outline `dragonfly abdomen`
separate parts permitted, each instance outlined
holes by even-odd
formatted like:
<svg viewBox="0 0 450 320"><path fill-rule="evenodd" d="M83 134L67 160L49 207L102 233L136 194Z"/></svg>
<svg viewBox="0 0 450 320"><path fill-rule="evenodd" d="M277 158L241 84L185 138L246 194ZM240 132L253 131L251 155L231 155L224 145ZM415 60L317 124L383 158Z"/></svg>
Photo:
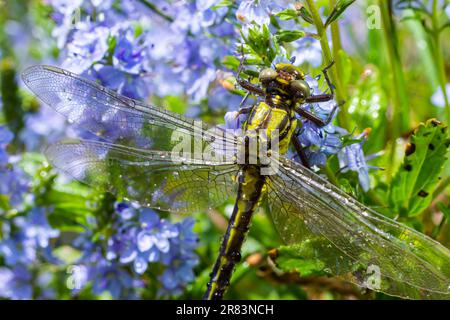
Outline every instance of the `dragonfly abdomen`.
<svg viewBox="0 0 450 320"><path fill-rule="evenodd" d="M214 266L204 299L213 300L221 299L229 284L230 278L235 266L241 259L241 247L250 226L251 219L253 214L260 203L262 197L263 189L266 180L265 176L261 175L260 167L255 165L244 165L240 171L238 193L236 201L228 227L220 249L219 255Z"/></svg>

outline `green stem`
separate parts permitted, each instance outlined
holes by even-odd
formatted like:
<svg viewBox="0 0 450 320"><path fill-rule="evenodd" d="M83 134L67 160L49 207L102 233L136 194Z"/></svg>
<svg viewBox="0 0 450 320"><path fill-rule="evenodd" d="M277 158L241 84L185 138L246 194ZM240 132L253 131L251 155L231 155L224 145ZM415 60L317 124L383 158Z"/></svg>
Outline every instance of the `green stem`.
<svg viewBox="0 0 450 320"><path fill-rule="evenodd" d="M317 30L317 33L320 39L321 48L322 50L326 66L330 64L333 60L333 58L326 33L326 29L316 6L315 1L311 0L306 0L306 2ZM340 102L345 100L342 95L344 91L339 80L339 74L337 68L330 68L330 74L331 80L336 88L336 99ZM341 111L338 116L339 123L343 128L349 129L348 126L347 111L346 113L344 109L342 113Z"/></svg>
<svg viewBox="0 0 450 320"><path fill-rule="evenodd" d="M366 194L372 201L373 202L378 206L382 208L386 208L387 206L386 204L378 194L372 189L370 189Z"/></svg>
<svg viewBox="0 0 450 320"><path fill-rule="evenodd" d="M450 183L450 177L447 177L438 185L433 193L433 199L435 199L447 188Z"/></svg>
<svg viewBox="0 0 450 320"><path fill-rule="evenodd" d="M441 232L442 228L447 220L445 216L445 214L442 218L442 219L438 225L433 229L432 234L432 238L435 239L438 237Z"/></svg>
<svg viewBox="0 0 450 320"><path fill-rule="evenodd" d="M343 76L342 78L344 68L342 62L340 53L342 50L342 45L340 35L340 30L339 25L337 20L331 24L331 28L332 44L333 55L335 62L336 66L337 80L341 89L345 88L343 84ZM343 100L347 100L347 94L346 90L343 90L339 93ZM336 0L329 0L330 7L334 7L336 4Z"/></svg>
<svg viewBox="0 0 450 320"><path fill-rule="evenodd" d="M328 163L328 161L323 168L323 169L328 179L333 185L338 186L339 186L339 183L337 178L333 171L330 167Z"/></svg>
<svg viewBox="0 0 450 320"><path fill-rule="evenodd" d="M438 76L439 83L443 93L445 104L446 115L447 119L447 123L450 123L450 108L449 99L448 95L446 91L446 85L445 64L442 52L440 37L441 33L440 32L439 19L438 0L433 0L432 17L432 29L433 53L436 71Z"/></svg>
<svg viewBox="0 0 450 320"><path fill-rule="evenodd" d="M174 20L173 18L167 15L162 11L155 5L153 3L149 2L146 0L141 0L139 1L149 9L169 22L173 22Z"/></svg>
<svg viewBox="0 0 450 320"><path fill-rule="evenodd" d="M393 97L392 110L392 117L388 120L389 122L387 135L391 143L390 158L391 163L394 163L395 157L396 139L400 136L402 132L407 130L409 125L409 114L405 79L399 55L397 34L390 10L391 0L379 0L379 6L381 10L381 16L385 40L384 42L386 46L388 55L388 60L390 65L393 84L391 92L388 93ZM392 166L388 166L386 172L389 181L392 177Z"/></svg>

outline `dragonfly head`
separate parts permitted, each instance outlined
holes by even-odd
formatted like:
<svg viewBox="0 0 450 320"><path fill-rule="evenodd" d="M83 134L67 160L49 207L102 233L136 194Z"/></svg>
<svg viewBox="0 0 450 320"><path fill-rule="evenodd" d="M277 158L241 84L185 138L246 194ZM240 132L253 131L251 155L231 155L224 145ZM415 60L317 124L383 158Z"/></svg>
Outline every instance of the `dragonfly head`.
<svg viewBox="0 0 450 320"><path fill-rule="evenodd" d="M266 68L261 71L259 75L259 80L262 85L266 88L271 85L277 87L299 102L303 102L311 93L311 88L305 80L305 76L303 71L299 68L291 64L287 63L279 63L275 65L275 69L271 68Z"/></svg>

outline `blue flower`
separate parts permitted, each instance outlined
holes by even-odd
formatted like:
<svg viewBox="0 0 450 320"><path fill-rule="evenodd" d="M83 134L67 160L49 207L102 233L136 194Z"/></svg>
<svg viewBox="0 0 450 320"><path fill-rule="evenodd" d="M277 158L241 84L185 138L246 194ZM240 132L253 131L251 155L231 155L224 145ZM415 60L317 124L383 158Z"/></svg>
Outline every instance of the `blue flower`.
<svg viewBox="0 0 450 320"><path fill-rule="evenodd" d="M189 264L189 263L179 260L170 268L166 269L162 275L158 277L159 281L161 282L162 286L158 293L159 296L163 296L168 295L173 296L180 295L183 289L186 285L194 280L193 265Z"/></svg>
<svg viewBox="0 0 450 320"><path fill-rule="evenodd" d="M322 166L325 165L327 157L338 152L342 148L341 132L338 128L331 124L324 127L320 127L308 120L304 120L299 136L302 145L306 147L305 151L309 161L310 165Z"/></svg>
<svg viewBox="0 0 450 320"><path fill-rule="evenodd" d="M230 110L237 109L239 105L242 100L241 96L231 93L222 86L217 84L209 93L208 102L208 106L212 109L217 109L221 108Z"/></svg>
<svg viewBox="0 0 450 320"><path fill-rule="evenodd" d="M136 289L143 286L142 282L134 277L123 268L116 264L105 260L100 260L96 265L89 268L89 278L93 283L93 294L99 295L106 291L109 292L113 299L136 299Z"/></svg>
<svg viewBox="0 0 450 320"><path fill-rule="evenodd" d="M117 25L111 33L116 39L116 43L112 57L112 63L117 69L130 74L138 75L142 72L146 71L146 63L148 50L147 49L148 43L146 43L145 35L136 36L135 28L128 22L124 22Z"/></svg>
<svg viewBox="0 0 450 320"><path fill-rule="evenodd" d="M446 103L445 104L445 100L442 88L440 86L432 96L431 99L432 104L437 107L444 108ZM450 83L447 83L445 88L448 99L450 100Z"/></svg>
<svg viewBox="0 0 450 320"><path fill-rule="evenodd" d="M240 4L236 12L236 16L239 21L245 24L248 24L254 22L258 25L269 24L270 22L270 18L269 14L271 5L273 5L273 1L263 0L243 0Z"/></svg>
<svg viewBox="0 0 450 320"><path fill-rule="evenodd" d="M186 254L189 258L197 260L192 256L193 252L198 246L198 236L193 230L195 222L194 218L186 218L180 222L175 225L178 230L178 237L169 239L172 242L178 246L173 249L177 249L180 254L182 255Z"/></svg>
<svg viewBox="0 0 450 320"><path fill-rule="evenodd" d="M32 298L33 293L33 289L31 284L32 276L25 266L19 264L10 269L4 267L0 268L0 296L6 298L13 299L28 300Z"/></svg>
<svg viewBox="0 0 450 320"><path fill-rule="evenodd" d="M36 280L36 285L40 288L39 293L39 297L38 295L37 299L42 300L52 300L56 299L56 290L52 287L53 273L44 271L39 274Z"/></svg>
<svg viewBox="0 0 450 320"><path fill-rule="evenodd" d="M5 147L7 144L11 142L14 136L12 132L5 126L0 126L0 166L5 166L8 162L9 157L7 151L6 153Z"/></svg>
<svg viewBox="0 0 450 320"><path fill-rule="evenodd" d="M27 265L36 261L39 254L48 261L56 264L60 262L56 258L52 256L49 240L59 236L59 231L52 228L48 223L45 209L41 208L34 208L25 216L15 218L13 222L14 226L10 227L8 231L8 236L3 239L0 243L0 252L3 256L7 265L13 266L19 263Z"/></svg>
<svg viewBox="0 0 450 320"><path fill-rule="evenodd" d="M14 137L13 133L9 130L7 126L1 125L0 126L0 146L7 144L12 141Z"/></svg>
<svg viewBox="0 0 450 320"><path fill-rule="evenodd" d="M322 51L319 40L317 40L311 37L304 37L294 42L293 41L294 50L291 55L296 57L296 63L300 64L308 63L315 68L319 67L322 63Z"/></svg>
<svg viewBox="0 0 450 320"><path fill-rule="evenodd" d="M106 258L109 260L113 260L118 258L121 263L127 264L133 261L137 258L138 253L136 245L136 235L139 230L135 227L130 227L124 226L120 227L116 234L108 240L108 245Z"/></svg>
<svg viewBox="0 0 450 320"><path fill-rule="evenodd" d="M185 285L193 279L193 273L192 268L198 263L198 259L194 252L198 244L198 237L192 230L194 223L194 219L187 219L175 224L160 218L153 210L146 208L138 208L127 203L121 202L115 205L117 213L116 220L113 227L115 231L107 240L106 256L102 254L101 242L95 243L90 241L92 236L90 232L84 234L77 242L84 253L78 263L86 266L89 271L88 281L101 278L95 272L122 272L121 270L126 270L125 266L131 265L134 273L131 277L141 275L149 268L151 263L160 263L166 266L166 270L175 268L179 265L181 269L175 273L176 288L171 293L179 292ZM121 284L111 280L98 285L108 291L113 295L118 295L118 287L124 287L130 281ZM93 267L101 262L104 269L97 270ZM169 270L162 279L168 281ZM114 271L113 267L119 270ZM166 293L170 292L166 289Z"/></svg>
<svg viewBox="0 0 450 320"><path fill-rule="evenodd" d="M199 262L197 257L194 252L198 245L198 236L193 231L193 227L195 223L194 219L188 218L176 224L179 233L178 237L170 239L171 244L171 248L170 252L163 254L162 259L163 264L169 266L159 278L162 286L158 293L159 296L170 296L179 295L187 284L193 281L195 275L194 274L193 269Z"/></svg>
<svg viewBox="0 0 450 320"><path fill-rule="evenodd" d="M102 26L98 26L87 22L78 24L79 29L74 32L72 39L67 45L68 54L68 59L64 62L64 67L67 68L76 73L82 73L90 68L95 63L101 61L107 52L108 48L108 42L109 32L108 28Z"/></svg>
<svg viewBox="0 0 450 320"><path fill-rule="evenodd" d="M226 113L224 117L225 121L225 128L228 129L235 130L242 129L242 127L247 118L247 115L243 114L239 114L239 112L237 111L230 111Z"/></svg>
<svg viewBox="0 0 450 320"><path fill-rule="evenodd" d="M363 132L357 139L362 139L362 142L355 143L345 147L338 153L338 157L340 165L343 173L349 170L354 171L358 173L358 177L360 184L364 191L368 191L370 187L370 180L368 172L369 166L367 165L365 157L362 148L362 146L366 138L367 133Z"/></svg>
<svg viewBox="0 0 450 320"><path fill-rule="evenodd" d="M55 29L52 31L52 35L57 41L58 48L63 48L71 31L74 26L74 19L76 11L81 5L84 0L48 0L48 4L52 6L55 10L52 16L53 19L57 25Z"/></svg>
<svg viewBox="0 0 450 320"><path fill-rule="evenodd" d="M28 176L19 168L15 166L11 168L0 168L0 195L4 195L8 197L10 205L14 207L18 206L22 203L24 194L29 190L30 180Z"/></svg>
<svg viewBox="0 0 450 320"><path fill-rule="evenodd" d="M145 271L149 262L155 262L161 259L160 258L161 254L168 253L171 248L170 239L174 238L178 236L178 229L172 224L164 220L160 220L158 216L150 209L142 209L140 220L142 229L138 233L136 237L136 241L138 252L138 256L135 260L134 267L136 272L140 274Z"/></svg>
<svg viewBox="0 0 450 320"><path fill-rule="evenodd" d="M115 209L117 213L119 213L121 219L124 220L129 220L137 216L137 209L135 208L131 205L125 202L116 202L115 205Z"/></svg>
<svg viewBox="0 0 450 320"><path fill-rule="evenodd" d="M57 238L60 234L59 230L52 228L49 224L47 220L47 213L45 209L41 207L36 207L31 209L26 217L20 217L16 218L15 223L17 226L21 228L21 231L27 239L34 239L38 247L43 248L48 248L50 239Z"/></svg>
<svg viewBox="0 0 450 320"><path fill-rule="evenodd" d="M140 75L128 73L120 70L115 67L107 65L98 65L95 69L95 74L97 79L100 80L101 84L120 93L130 98L134 99L143 100L147 98L148 92L147 85L144 80Z"/></svg>
<svg viewBox="0 0 450 320"><path fill-rule="evenodd" d="M330 122L326 126L321 127L306 118L300 118L302 124L298 134L300 140L303 146L306 148L305 153L311 166L325 166L328 156L338 153L342 146L342 141L341 137L347 133L347 131L334 125ZM330 114L332 117L331 121L336 116L336 112L334 110L336 103L334 99L327 102L307 104L300 106L305 110L313 114L324 122L329 120ZM307 76L306 80L310 86L311 90L311 94L320 94L325 91L320 90L317 79Z"/></svg>
<svg viewBox="0 0 450 320"><path fill-rule="evenodd" d="M174 18L174 22L170 25L174 30L179 31L189 32L195 35L199 34L201 32L206 28L210 27L217 21L221 18L220 11L216 10L210 10L210 7L218 1L196 1L198 2L193 2L181 7L178 11Z"/></svg>
<svg viewBox="0 0 450 320"><path fill-rule="evenodd" d="M107 292L115 299L132 299L136 298L136 289L142 286L142 282L134 276L121 264L114 260L117 256L116 252L114 258L110 256L112 252L112 248L108 248L107 253L107 257L103 256L101 241L92 242L92 233L88 231L75 240L74 245L83 251L82 257L77 261L77 265L71 268L73 280L75 285L71 293L76 294L88 284L93 283L92 289L94 294L100 294Z"/></svg>
<svg viewBox="0 0 450 320"><path fill-rule="evenodd" d="M27 151L38 151L44 143L53 143L60 139L65 133L67 128L64 117L49 107L41 107L37 113L30 113L25 115L25 126L19 134L20 140L25 144Z"/></svg>

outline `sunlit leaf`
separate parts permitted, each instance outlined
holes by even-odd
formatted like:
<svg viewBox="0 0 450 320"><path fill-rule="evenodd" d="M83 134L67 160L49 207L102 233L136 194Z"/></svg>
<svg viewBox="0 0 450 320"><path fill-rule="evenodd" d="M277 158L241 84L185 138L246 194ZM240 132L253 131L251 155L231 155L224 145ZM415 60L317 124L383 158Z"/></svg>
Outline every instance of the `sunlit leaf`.
<svg viewBox="0 0 450 320"><path fill-rule="evenodd" d="M286 246L282 246L276 250L272 250L270 253L271 258L276 262L277 267L286 272L297 272L302 276L319 275L323 275L327 274L322 270L325 268L325 264L321 260L308 258L312 255L308 252L312 250L311 244L309 242L305 242L298 245Z"/></svg>
<svg viewBox="0 0 450 320"><path fill-rule="evenodd" d="M441 202L437 204L437 207L440 209L444 216L447 221L450 221L450 207L448 206L446 206Z"/></svg>
<svg viewBox="0 0 450 320"><path fill-rule="evenodd" d="M347 112L351 115L352 123L351 128L355 128L359 133L366 128L372 128L368 138L369 143L364 144L365 151L369 154L375 153L383 149L385 145L387 120L386 116L387 97L383 90L383 78L378 70L374 65L366 68L361 76L355 89L347 104Z"/></svg>
<svg viewBox="0 0 450 320"><path fill-rule="evenodd" d="M290 9L290 8L281 11L275 14L275 16L279 17L281 21L282 20L285 21L295 19L297 19L300 13L293 9Z"/></svg>
<svg viewBox="0 0 450 320"><path fill-rule="evenodd" d="M279 42L292 42L301 38L305 36L305 32L300 30L280 30L275 36Z"/></svg>
<svg viewBox="0 0 450 320"><path fill-rule="evenodd" d="M336 4L331 13L328 17L325 23L325 27L326 27L339 18L349 6L355 2L357 0L339 0Z"/></svg>
<svg viewBox="0 0 450 320"><path fill-rule="evenodd" d="M417 128L411 138L411 143L407 146L404 160L399 170L393 179L390 192L390 202L393 209L402 215L407 216L412 216L418 214L426 208L432 200L432 194L439 180L444 163L447 158L448 147L450 143L447 133L447 127L442 124L435 119L431 119Z"/></svg>
<svg viewBox="0 0 450 320"><path fill-rule="evenodd" d="M307 22L311 24L315 23L311 15L307 9L305 8L307 7L302 6L299 11L299 14L302 19Z"/></svg>

